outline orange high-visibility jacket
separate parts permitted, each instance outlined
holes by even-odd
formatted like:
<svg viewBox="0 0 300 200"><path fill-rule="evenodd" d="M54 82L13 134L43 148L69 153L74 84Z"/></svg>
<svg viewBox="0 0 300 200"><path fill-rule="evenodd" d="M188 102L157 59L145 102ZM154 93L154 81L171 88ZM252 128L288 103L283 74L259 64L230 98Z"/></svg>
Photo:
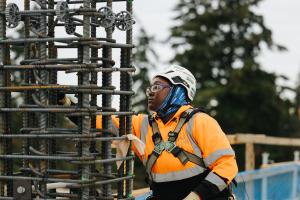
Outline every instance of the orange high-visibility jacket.
<svg viewBox="0 0 300 200"><path fill-rule="evenodd" d="M204 159L205 166L209 168L211 172L206 176L205 180L210 182L218 187L221 192L228 185L236 175L238 171L235 155L226 136L215 119L204 113L199 113L193 114L193 116L182 128L176 141L177 146ZM192 177L200 174L204 172L203 168L191 162L187 162L184 166L173 154L164 150L155 163L152 169L151 176L154 182L164 182L180 180ZM134 146L133 145L133 150L139 157L145 165L149 156L152 152L154 148L154 144L152 140L152 129L150 126L147 115L140 114L132 117L132 132L145 143L146 146L144 155L139 155ZM189 105L181 107L172 118L165 125L160 118L154 116L163 140L164 141L168 141L168 133L174 130L179 120L181 113L193 107ZM100 115L97 119L97 127L101 129L101 118ZM118 119L113 117L114 124L118 127Z"/></svg>

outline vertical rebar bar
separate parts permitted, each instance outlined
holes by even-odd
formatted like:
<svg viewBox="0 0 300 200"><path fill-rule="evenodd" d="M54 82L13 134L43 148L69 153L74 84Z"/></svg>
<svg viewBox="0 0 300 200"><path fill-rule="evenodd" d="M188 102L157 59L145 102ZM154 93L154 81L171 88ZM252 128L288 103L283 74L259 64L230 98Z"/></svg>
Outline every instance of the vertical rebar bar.
<svg viewBox="0 0 300 200"><path fill-rule="evenodd" d="M24 34L25 38L28 38L29 36L30 21L30 17L28 16L26 16L24 20ZM23 113L23 127L26 128L30 127L30 114L32 117L32 114L28 113ZM22 154L24 155L28 155L29 147L29 139L24 139L22 142ZM29 59L30 57L30 44L24 44L24 59ZM31 78L30 74L32 73L28 70L27 69L24 73L24 82L25 84L29 84ZM30 91L26 91L24 97L24 103L26 104L30 104L31 93ZM24 0L24 10L30 10L30 0ZM29 163L28 160L24 159L22 161L22 166L23 168L27 168L29 167Z"/></svg>
<svg viewBox="0 0 300 200"><path fill-rule="evenodd" d="M132 159L126 161L126 175L133 175L134 171L134 160ZM132 196L133 184L133 179L129 179L127 180L126 181L126 197L130 197ZM127 47L126 52L126 66L128 67L132 67L132 49ZM132 116L127 116L126 121L126 134L131 134L132 132ZM131 91L133 82L132 78L132 74L129 72L127 72L126 80L127 84L127 86L126 90ZM129 29L126 33L126 42L127 44L131 44L133 43L132 38L132 33L133 35L132 29ZM127 0L126 3L126 8L128 12L132 15L133 15L133 9L132 2L131 0ZM126 110L132 110L132 100L131 96L126 96L127 100L126 103ZM132 157L133 153L131 150L131 145L133 144L130 144L129 152L128 150L128 155Z"/></svg>
<svg viewBox="0 0 300 200"><path fill-rule="evenodd" d="M40 113L39 120L39 128L43 131L45 131L48 125L48 114L46 113ZM48 35L47 34L47 16L45 15L41 15L40 18L40 34L44 36ZM44 63L47 59L47 46L46 42L41 42L39 47L40 57L40 61ZM48 144L47 140L43 139L39 141L39 151L45 155L47 155L48 151ZM47 106L48 104L48 93L45 91L41 90L39 94L40 96L40 102L43 106ZM45 70L41 70L39 75L40 75L41 80L43 82L38 84L48 84L49 79L49 75L48 71ZM43 176L45 176L47 172L48 162L45 160L40 160L39 166L40 170L40 174L41 172ZM46 196L47 190L47 186L46 182L42 181L39 184L41 193L45 196ZM42 0L41 3L41 8L39 9L47 9L47 0Z"/></svg>
<svg viewBox="0 0 300 200"><path fill-rule="evenodd" d="M90 17L91 16L85 15L83 17L83 37L86 38L90 38L91 34ZM90 133L91 120L90 116L83 116L81 123L82 123L82 135L89 135ZM82 175L81 179L84 180L90 180L91 168L90 164L86 164L82 166ZM90 48L88 45L84 45L83 48L83 63L89 63L90 61ZM90 142L86 141L82 143L82 156L90 156ZM85 108L89 108L90 106L89 98L89 94L83 94L82 97L82 107ZM90 73L86 72L85 71L82 75L82 84L86 86L86 85L90 85ZM83 200L87 200L89 199L89 195L90 189L88 186L84 186L82 190L82 194L81 199ZM83 8L88 9L92 6L90 0L86 0L83 4Z"/></svg>
<svg viewBox="0 0 300 200"><path fill-rule="evenodd" d="M6 35L6 29L5 16L1 15L0 18L0 39L5 39ZM0 115L0 135L5 134L6 129L5 114L6 113L1 112ZM0 45L0 63L1 65L5 64L5 45ZM6 154L5 149L6 143L5 145L5 140L0 139L0 155L4 155ZM0 161L0 176L5 175L5 160L1 158ZM1 70L0 71L0 85L1 87L5 86L5 72ZM5 94L4 92L0 92L0 108L5 107ZM4 180L0 180L0 195L3 196L4 194L5 181ZM6 0L0 0L0 10L2 13L5 9L6 5Z"/></svg>
<svg viewBox="0 0 300 200"><path fill-rule="evenodd" d="M55 26L54 17L53 15L48 17L48 37L55 37ZM57 54L54 42L49 42L48 45L48 56L50 59L53 58L57 58ZM55 113L49 113L49 128L53 128L57 127L57 114ZM56 153L56 139L51 139L53 140L49 140L48 149L49 147L48 151L50 155ZM57 103L57 92L55 91L50 91L49 94L49 104L52 105L56 105ZM49 76L49 83L52 84L57 84L57 71L53 70L51 70ZM54 0L48 0L48 9L54 9ZM50 162L49 165L50 168L55 169L56 167L56 163L54 162Z"/></svg>
<svg viewBox="0 0 300 200"><path fill-rule="evenodd" d="M124 116L120 116L119 119L119 132L120 136L125 135L126 133L126 117ZM125 195L124 192L126 181L124 180L125 181L121 181L118 185L118 199L123 199ZM125 68L126 66L126 49L122 47L120 55L121 59L120 62L120 66L121 68ZM126 72L121 72L120 75L120 90L126 90ZM120 111L126 111L126 95L120 95ZM124 171L126 167L126 163L122 163L118 171L120 177L122 177L127 173Z"/></svg>
<svg viewBox="0 0 300 200"><path fill-rule="evenodd" d="M108 159L112 157L111 141L106 141L104 142L103 142L101 147L103 158L104 159ZM111 86L111 74L107 73L103 73L102 83L103 87L107 87ZM103 116L102 125L103 129L108 129L112 127L112 123L111 118L110 116ZM106 94L102 94L102 106L105 107L111 107L111 95ZM111 194L111 184L104 184L103 187L102 191L104 197L109 197ZM110 163L108 163L103 165L104 174L111 175L112 171L112 168ZM111 58L111 51L108 47L104 47L103 50L103 57L106 58ZM110 67L110 65L108 62L104 61L103 63L103 67ZM107 133L103 133L104 138L105 137L110 135Z"/></svg>
<svg viewBox="0 0 300 200"><path fill-rule="evenodd" d="M108 159L112 157L112 152L111 143L112 142L108 141L107 142L103 142L102 147L102 154L104 155L104 159ZM102 83L103 87L111 87L112 81L112 77L111 73L103 73L102 79ZM110 108L111 106L112 96L108 94L103 94L102 97L102 106ZM103 116L102 125L103 129L108 129L112 127L112 121L111 116ZM112 195L112 191L111 184L104 184L102 189L103 191L103 196L106 197L111 197ZM109 47L104 47L103 50L103 58L108 58L106 59L112 60L112 49ZM108 175L111 175L112 171L112 167L111 163L107 163L103 165L104 169L104 173ZM113 28L111 27L105 29L106 33L106 38L111 39L112 39ZM103 64L103 68L111 68L112 66L110 62L105 62L104 60ZM112 10L112 0L107 0L107 7L111 8ZM105 132L104 136L108 135Z"/></svg>
<svg viewBox="0 0 300 200"><path fill-rule="evenodd" d="M83 63L83 47L81 44L78 48L77 52L78 54L78 61L79 63ZM82 142L80 141L76 144L77 150L77 152L79 156L82 156L83 151L82 146ZM82 134L83 125L82 122L83 118L82 117L78 117L78 125L77 123L78 128L78 132ZM78 107L83 105L83 95L82 93L78 93ZM83 83L83 79L82 72L78 72L77 74L78 78L78 85L82 85ZM79 165L77 170L80 172L81 172L81 177L83 177L83 174L82 167L83 166ZM82 197L82 192L84 191L81 191L80 194Z"/></svg>
<svg viewBox="0 0 300 200"><path fill-rule="evenodd" d="M94 71L92 72L91 73L91 84L93 85L97 85L98 81L98 73ZM97 106L97 95L93 94L91 96L91 106ZM98 58L98 48L92 48L91 51L91 57L94 58ZM96 147L96 142L94 141L92 141L90 145L90 150L92 153L96 153L97 152ZM97 38L96 26L91 26L91 37L93 38ZM96 116L92 116L91 119L91 128L94 129L96 128ZM96 187L92 187L90 192L91 196L96 196ZM96 0L92 0L91 4L91 8L97 9L96 8L97 4L96 5ZM91 171L92 173L96 173L96 165L92 165ZM91 21L92 23L96 23L96 18L94 17L92 17ZM93 63L97 63L99 61L95 60L90 61Z"/></svg>
<svg viewBox="0 0 300 200"><path fill-rule="evenodd" d="M5 119L6 127L5 134L11 134L11 113L5 113ZM13 173L13 161L9 159L10 160L6 160L5 167L5 171L7 176L11 176ZM6 49L5 56L5 63L6 65L10 65L11 64L10 51L10 45L6 45L5 48ZM11 107L11 91L7 91L6 93L5 91L5 107ZM12 139L7 138L5 144L6 142L6 148L5 152L8 154L11 154L12 152ZM10 71L6 71L5 74L5 86L7 87L11 86L11 73ZM7 181L7 195L11 196L13 192L13 184L12 180L8 180L10 181Z"/></svg>

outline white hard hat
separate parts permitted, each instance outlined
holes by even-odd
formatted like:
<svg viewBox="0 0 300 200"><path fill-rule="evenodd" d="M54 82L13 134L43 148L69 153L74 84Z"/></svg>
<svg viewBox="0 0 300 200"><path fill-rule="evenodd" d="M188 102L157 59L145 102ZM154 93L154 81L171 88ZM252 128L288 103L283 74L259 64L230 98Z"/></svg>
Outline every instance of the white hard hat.
<svg viewBox="0 0 300 200"><path fill-rule="evenodd" d="M190 71L183 67L176 65L172 65L172 66L168 68L164 71L155 75L154 78L160 76L158 77L163 77L170 81L173 85L181 85L185 87L188 96L191 101L193 100L196 92L196 80L192 73Z"/></svg>

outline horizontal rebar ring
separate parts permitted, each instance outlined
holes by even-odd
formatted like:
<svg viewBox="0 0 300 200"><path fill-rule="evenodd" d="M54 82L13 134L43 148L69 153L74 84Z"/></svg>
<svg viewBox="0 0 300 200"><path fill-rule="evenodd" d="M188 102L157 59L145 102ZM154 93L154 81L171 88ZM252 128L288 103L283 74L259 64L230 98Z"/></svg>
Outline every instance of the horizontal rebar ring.
<svg viewBox="0 0 300 200"><path fill-rule="evenodd" d="M103 69L102 64L89 63L91 64L71 64L51 65L45 65L39 64L33 65L35 64L29 65L10 65L0 66L0 70L27 70L32 69L47 70L66 71L70 73L72 72L76 72L86 70L86 71L103 72L129 72L135 72L136 69L132 67L133 68L115 68L117 67L111 68L104 68Z"/></svg>
<svg viewBox="0 0 300 200"><path fill-rule="evenodd" d="M103 89L103 87L95 86L89 85L91 86L83 86L65 85L33 85L29 86L16 86L4 87L0 87L0 91L8 91L15 92L28 91L45 90L49 91L50 90L63 91L68 94L81 93L99 94L103 94L122 95L134 95L134 91L125 91L115 90Z"/></svg>

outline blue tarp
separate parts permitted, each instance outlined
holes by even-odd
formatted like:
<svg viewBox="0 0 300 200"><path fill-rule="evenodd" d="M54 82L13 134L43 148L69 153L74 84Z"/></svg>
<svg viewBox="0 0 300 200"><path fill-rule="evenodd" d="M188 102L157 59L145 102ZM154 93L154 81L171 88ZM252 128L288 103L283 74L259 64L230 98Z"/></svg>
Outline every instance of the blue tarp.
<svg viewBox="0 0 300 200"><path fill-rule="evenodd" d="M265 169L252 170L239 173L237 178L238 180L238 187L233 189L238 200L296 200L300 199L300 164L295 162L291 163L282 164L275 166L269 167Z"/></svg>

